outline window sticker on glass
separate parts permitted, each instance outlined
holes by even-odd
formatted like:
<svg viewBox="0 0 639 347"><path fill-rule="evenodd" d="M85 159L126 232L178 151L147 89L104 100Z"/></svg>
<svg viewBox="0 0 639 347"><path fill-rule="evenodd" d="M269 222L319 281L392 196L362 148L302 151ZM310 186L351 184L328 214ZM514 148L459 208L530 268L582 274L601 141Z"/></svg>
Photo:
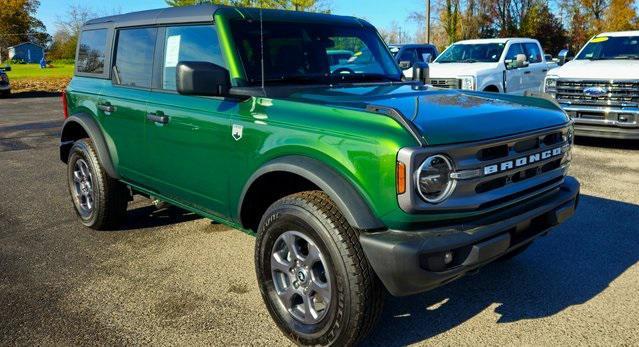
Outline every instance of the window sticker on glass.
<svg viewBox="0 0 639 347"><path fill-rule="evenodd" d="M165 58L165 67L176 67L179 61L180 44L181 40L181 35L174 35L167 38Z"/></svg>
<svg viewBox="0 0 639 347"><path fill-rule="evenodd" d="M591 40L592 43L598 43L607 41L610 38L606 37L596 37Z"/></svg>

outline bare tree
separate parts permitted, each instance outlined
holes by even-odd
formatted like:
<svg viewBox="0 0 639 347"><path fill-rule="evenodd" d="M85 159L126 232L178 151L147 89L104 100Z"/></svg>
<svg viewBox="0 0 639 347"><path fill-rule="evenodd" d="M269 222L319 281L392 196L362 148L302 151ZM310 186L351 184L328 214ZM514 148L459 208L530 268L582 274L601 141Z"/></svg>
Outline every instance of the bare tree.
<svg viewBox="0 0 639 347"><path fill-rule="evenodd" d="M63 31L67 32L71 36L78 37L82 27L89 19L97 17L96 13L89 8L78 4L74 5L70 5L68 9L64 18L58 17L56 24L57 28L57 31Z"/></svg>

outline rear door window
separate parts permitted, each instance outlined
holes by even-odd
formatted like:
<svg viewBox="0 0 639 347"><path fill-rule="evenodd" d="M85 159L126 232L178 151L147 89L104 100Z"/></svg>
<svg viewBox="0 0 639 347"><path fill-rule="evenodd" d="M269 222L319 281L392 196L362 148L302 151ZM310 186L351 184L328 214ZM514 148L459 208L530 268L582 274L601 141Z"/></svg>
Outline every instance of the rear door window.
<svg viewBox="0 0 639 347"><path fill-rule="evenodd" d="M208 62L224 67L224 63L215 27L212 25L199 25L197 26L179 26L166 28L164 42L164 52L162 70L162 89L169 90L176 90L176 68L179 62L188 61Z"/></svg>
<svg viewBox="0 0 639 347"><path fill-rule="evenodd" d="M80 42L77 61L76 64L78 72L96 74L101 74L104 72L105 52L107 37L107 29L99 29L97 30L87 30L82 32Z"/></svg>
<svg viewBox="0 0 639 347"><path fill-rule="evenodd" d="M421 47L418 49L418 53L420 60L420 61L429 63L436 58L435 50L431 47Z"/></svg>
<svg viewBox="0 0 639 347"><path fill-rule="evenodd" d="M398 61L400 62L407 61L411 63L412 66L417 60L416 54L416 50L411 48L407 48L409 49L404 49L400 54Z"/></svg>
<svg viewBox="0 0 639 347"><path fill-rule="evenodd" d="M540 63L542 60L542 54L540 49L538 45L534 43L525 43L525 48L527 57L529 62L532 63Z"/></svg>
<svg viewBox="0 0 639 347"><path fill-rule="evenodd" d="M116 47L116 52L113 75L118 74L118 77L113 77L116 84L119 80L120 85L141 88L150 88L152 79L153 61L157 28L137 28L135 29L124 29L119 31Z"/></svg>

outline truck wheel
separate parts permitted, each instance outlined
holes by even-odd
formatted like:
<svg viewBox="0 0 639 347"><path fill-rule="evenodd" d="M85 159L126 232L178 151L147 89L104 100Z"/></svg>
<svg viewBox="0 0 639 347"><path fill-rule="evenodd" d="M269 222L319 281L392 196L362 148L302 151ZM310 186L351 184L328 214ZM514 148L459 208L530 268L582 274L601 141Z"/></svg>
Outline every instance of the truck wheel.
<svg viewBox="0 0 639 347"><path fill-rule="evenodd" d="M525 245L520 247L513 251L499 258L498 261L502 261L503 262L508 261L519 255L523 253L531 246L532 242L529 242L529 243Z"/></svg>
<svg viewBox="0 0 639 347"><path fill-rule="evenodd" d="M101 166L92 143L90 139L82 139L75 142L70 151L68 163L68 187L77 213L84 225L93 229L102 230L116 227L122 222L126 215L126 209L129 198L129 193L127 187L107 174Z"/></svg>
<svg viewBox="0 0 639 347"><path fill-rule="evenodd" d="M256 271L261 293L270 314L283 333L296 343L304 345L336 345L345 346L355 344L368 334L378 319L382 309L383 299L383 287L368 262L358 241L358 232L351 227L328 196L320 191L308 191L287 196L272 204L262 218L258 230L255 253Z"/></svg>

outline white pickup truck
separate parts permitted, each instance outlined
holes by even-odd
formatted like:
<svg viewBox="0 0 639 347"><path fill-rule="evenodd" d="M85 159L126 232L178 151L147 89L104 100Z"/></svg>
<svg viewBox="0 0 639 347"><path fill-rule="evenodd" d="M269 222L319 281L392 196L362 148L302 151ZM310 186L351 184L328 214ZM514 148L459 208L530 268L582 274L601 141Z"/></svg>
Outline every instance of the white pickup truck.
<svg viewBox="0 0 639 347"><path fill-rule="evenodd" d="M546 61L542 48L537 40L524 38L504 38L502 39L484 39L460 41L450 46L438 56L436 60L430 64L430 82L434 87L474 90L524 95L527 92L540 93L546 74L550 68Z"/></svg>
<svg viewBox="0 0 639 347"><path fill-rule="evenodd" d="M639 31L603 33L593 37L570 62L560 61L561 67L550 71L545 81L545 92L551 95L573 119L575 123L575 134L581 135L612 138L639 139ZM559 55L566 56L568 52Z"/></svg>

